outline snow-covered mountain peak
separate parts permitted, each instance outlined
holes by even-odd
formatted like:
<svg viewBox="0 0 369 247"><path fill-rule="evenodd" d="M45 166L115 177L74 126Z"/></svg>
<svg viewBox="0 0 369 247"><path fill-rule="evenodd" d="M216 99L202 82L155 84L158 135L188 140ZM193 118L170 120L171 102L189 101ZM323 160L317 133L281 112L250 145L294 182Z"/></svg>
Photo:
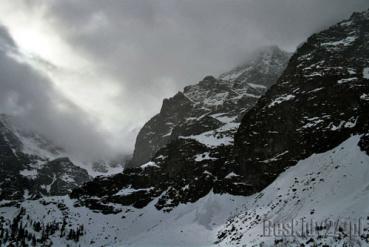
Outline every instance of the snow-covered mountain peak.
<svg viewBox="0 0 369 247"><path fill-rule="evenodd" d="M255 186L261 189L268 184L287 167L294 165L297 161L305 158L313 153L326 151L343 141L353 134L363 134L367 132L369 115L367 96L369 92L369 86L366 72L369 67L369 21L365 13L354 14L350 19L339 23L309 37L305 43L299 47L290 60L286 69L275 85L262 97L254 108L246 113L235 137L235 152L239 163L252 174L249 178Z"/></svg>
<svg viewBox="0 0 369 247"><path fill-rule="evenodd" d="M114 166L108 162L98 162L95 164L86 164L76 160L62 149L40 134L28 128L27 123L21 122L17 117L4 114L0 114L0 199L17 200L21 200L30 197L34 198L45 195L63 195L69 193L74 188L90 180L92 176L101 175L106 175L121 172L123 169L121 165Z"/></svg>
<svg viewBox="0 0 369 247"><path fill-rule="evenodd" d="M246 77L226 80L209 76L172 97L164 100L161 112L144 125L137 139L133 166L119 174L109 177L98 177L73 190L69 197L49 197L21 202L19 209L6 205L0 208L0 228L10 235L4 243L21 240L28 244L32 241L23 234L26 229L36 241L58 245L121 246L322 246L367 246L369 242L369 121L369 49L368 45L369 19L365 11L310 37L294 54L279 79L270 87L265 81L275 70L265 67L274 53L266 53L256 62L262 66L251 66ZM19 164L4 139L0 137L0 156L11 164L6 171L19 171ZM42 185L45 191L53 191L60 183L59 174L52 174ZM69 165L68 160L59 159L57 165ZM14 192L14 187L7 186L6 191ZM309 229L301 232L301 224ZM63 181L72 180L68 175ZM76 173L70 170L67 175Z"/></svg>
<svg viewBox="0 0 369 247"><path fill-rule="evenodd" d="M244 113L254 105L261 96L266 92L267 88L275 82L282 72L286 65L290 55L276 47L268 47L259 50L257 53L253 54L248 63L222 75L218 78L211 76L207 76L197 83L197 84L186 86L183 91L178 93L172 98L164 100L160 113L152 118L141 130L137 138L133 158L128 167L132 167L141 165L149 161L155 154L158 151L171 141L180 138L187 138L199 141L203 144L212 146L217 145L230 145L233 141L233 135ZM219 117L231 120L225 123L220 120ZM232 77L231 74L239 73L238 77Z"/></svg>
<svg viewBox="0 0 369 247"><path fill-rule="evenodd" d="M275 46L270 46L261 48L251 54L247 61L240 66L238 66L229 71L224 73L219 76L219 79L246 84L250 83L252 85L254 84L267 87L271 86L271 81L267 78L257 81L261 84L256 84L255 82L258 76L262 75L271 74L280 74L280 71L284 69L288 60L290 56L289 52L282 51L279 47Z"/></svg>
<svg viewBox="0 0 369 247"><path fill-rule="evenodd" d="M67 194L75 187L91 179L86 170L79 167L72 163L63 150L39 134L19 125L16 118L12 116L0 114L0 175L1 179L0 184L0 200L20 200L30 198L35 198L44 195L56 195Z"/></svg>
<svg viewBox="0 0 369 247"><path fill-rule="evenodd" d="M3 135L7 134L8 138L11 136L17 137L7 141L13 147L16 152L21 152L38 158L45 161L67 156L64 150L54 144L46 138L35 132L31 130L22 127L17 124L17 120L13 117L9 115L4 114L0 114L0 123L2 127L0 130Z"/></svg>

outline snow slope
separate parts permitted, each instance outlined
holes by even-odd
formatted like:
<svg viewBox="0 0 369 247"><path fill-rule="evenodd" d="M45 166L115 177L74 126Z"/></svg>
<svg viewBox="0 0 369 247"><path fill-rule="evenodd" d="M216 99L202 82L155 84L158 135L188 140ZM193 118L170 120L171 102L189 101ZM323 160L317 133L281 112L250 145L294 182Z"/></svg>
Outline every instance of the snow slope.
<svg viewBox="0 0 369 247"><path fill-rule="evenodd" d="M53 197L32 201L25 201L20 205L26 209L26 214L22 217L23 224L31 221L51 222L55 221L61 223L67 214L66 220L75 228L80 225L84 225L85 233L78 243L60 238L57 232L49 238L57 246L69 244L73 246L137 246L141 247L154 246L256 246L263 242L267 246L274 246L276 240L283 241L288 247L292 244L303 243L307 246L313 246L314 241L340 247L345 243L360 243L365 245L368 224L369 208L369 156L360 150L358 143L361 137L356 134L335 148L327 152L313 155L285 171L269 186L261 192L249 197L235 196L211 193L194 203L181 204L169 212L158 211L155 207L156 200L152 201L149 205L142 209L117 205L112 206L121 209L120 213L107 215L82 207L74 207L75 201L65 197ZM295 236L283 237L263 236L263 221L278 223L290 223L293 219L297 225L301 223L301 219L320 223L325 220L329 220L342 227L341 231L331 229L331 235L324 236L324 231L313 231L311 236ZM354 234L349 238L346 222L358 223L361 218L361 237ZM13 217L20 210L13 207L1 207L0 215L8 219Z"/></svg>
<svg viewBox="0 0 369 247"><path fill-rule="evenodd" d="M328 246L343 246L348 243L352 243L356 246L368 244L368 230L363 230L369 226L369 156L358 148L359 136L353 136L335 148L322 154L315 154L304 160L280 175L277 180L260 193L248 198L242 213L229 220L226 227L223 231L225 235L221 246L227 246L241 243L247 246L257 245L261 243L272 246L276 239L283 240L284 244L305 244L312 238L317 243L328 244ZM270 223L281 224L295 223L295 232L294 236L263 237L263 221L265 221L265 226ZM303 221L316 223L333 222L332 227L318 231L314 227L310 232L310 236L295 236L299 233L307 233L301 229ZM350 240L349 227L350 222L352 227L361 222L360 234L352 233ZM338 231L340 226L343 231ZM321 239L317 239L320 234Z"/></svg>
<svg viewBox="0 0 369 247"><path fill-rule="evenodd" d="M213 242L216 238L217 229L234 213L244 200L244 197L235 197L227 195L216 195L211 193L193 204L189 204L181 205L169 213L157 210L154 206L155 202L150 203L148 206L142 209L137 209L130 207L121 207L123 212L116 214L105 215L97 212L96 213L84 207L74 207L72 203L76 202L66 197L52 197L41 200L33 201L26 201L20 205L26 209L26 216L22 220L23 224L38 221L46 225L50 223L57 222L61 225L64 219L72 225L71 230L83 224L86 231L78 243L68 240L59 237L59 232L49 237L55 246L64 246L68 244L72 246L178 246L207 246ZM4 207L0 209L0 217L11 218L18 214L19 209L12 207ZM69 227L66 228L68 233Z"/></svg>

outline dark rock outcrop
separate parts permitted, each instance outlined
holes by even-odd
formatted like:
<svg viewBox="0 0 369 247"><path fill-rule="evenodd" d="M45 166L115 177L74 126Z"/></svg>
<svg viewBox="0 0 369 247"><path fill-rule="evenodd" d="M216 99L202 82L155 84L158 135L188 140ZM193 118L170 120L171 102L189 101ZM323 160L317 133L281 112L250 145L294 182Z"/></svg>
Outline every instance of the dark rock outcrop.
<svg viewBox="0 0 369 247"><path fill-rule="evenodd" d="M180 92L170 99L164 99L160 113L155 116L143 126L138 135L136 141L134 153L132 160L127 165L127 167L135 167L147 162L159 149L169 143L172 129L182 121L189 116L193 106L192 102L182 93Z"/></svg>
<svg viewBox="0 0 369 247"><path fill-rule="evenodd" d="M235 153L243 174L248 182L258 189L262 189L278 176L284 169L313 154L326 151L336 146L354 134L365 134L369 132L369 75L369 11L366 12L353 14L350 19L339 23L322 32L312 35L296 52L291 59L287 68L277 83L260 100L256 106L246 114L235 137ZM366 142L364 138L361 145L366 148Z"/></svg>
<svg viewBox="0 0 369 247"><path fill-rule="evenodd" d="M44 138L32 132L23 130L16 128L12 118L6 115L0 115L0 200L21 200L27 198L36 198L45 195L65 195L72 191L72 189L83 184L91 179L86 170L75 165L67 158L61 158L62 151Z"/></svg>
<svg viewBox="0 0 369 247"><path fill-rule="evenodd" d="M274 75L274 82L283 69L288 59L288 54L273 47L262 51L248 63L234 71L223 75L227 80L207 76L197 84L185 88L183 93L179 93L171 99L164 100L161 112L147 123L137 138L135 154L131 166L137 165L138 160L149 162L140 167L126 169L123 173L110 178L98 178L79 189L73 190L72 197L80 199L80 203L95 209L99 209L106 213L110 212L114 213L115 209L109 206L111 202L142 207L157 198L155 206L159 209L169 211L180 203L193 202L206 195L211 189L216 193L249 194L254 192L239 173L239 168L234 162L232 153L233 137L245 112L252 107L267 89L268 85L257 84ZM255 60L270 64L279 64L267 69L255 62ZM246 71L253 71L259 75L250 79L245 75ZM243 75L238 79L234 74ZM268 74L255 72L261 70Z"/></svg>
<svg viewBox="0 0 369 247"><path fill-rule="evenodd" d="M204 132L217 129L225 124L219 121L219 117L234 118L232 123L239 123L244 113L253 106L254 106L260 96L264 94L268 87L274 83L282 72L286 65L290 55L276 47L266 47L256 52L241 66L235 68L228 72L223 74L218 78L211 76L207 76L197 84L185 87L183 93L179 92L174 97L164 100L161 111L143 126L138 135L135 146L133 158L126 167L129 168L139 166L149 161L155 154L159 150L172 141L177 139L181 136L197 135ZM229 136L233 136L232 132Z"/></svg>
<svg viewBox="0 0 369 247"><path fill-rule="evenodd" d="M212 190L216 193L228 193L242 195L250 195L269 185L281 172L312 154L327 151L337 146L352 135L362 135L359 145L363 150L368 151L369 115L369 11L362 13L355 13L350 19L312 36L294 54L283 74L250 111L241 103L230 91L234 91L238 81L228 82L207 77L199 84L185 88L184 95L198 106L191 109L205 109L209 112L204 116L191 115L190 119L178 123L170 132L173 137L170 143L156 152L151 161L138 168L126 169L124 173L110 178L101 178L91 181L87 185L73 191L72 197L79 199L79 203L109 213L115 211L110 207L111 202L138 207L143 207L155 199L157 208L167 211L181 203L194 202ZM249 88L257 89L261 87L248 84L245 94L239 98L249 99ZM234 147L232 135L238 128L237 119L244 116L235 138ZM206 126L218 128L201 133ZM219 121L202 121L205 116ZM224 88L232 84L232 89L225 93Z"/></svg>

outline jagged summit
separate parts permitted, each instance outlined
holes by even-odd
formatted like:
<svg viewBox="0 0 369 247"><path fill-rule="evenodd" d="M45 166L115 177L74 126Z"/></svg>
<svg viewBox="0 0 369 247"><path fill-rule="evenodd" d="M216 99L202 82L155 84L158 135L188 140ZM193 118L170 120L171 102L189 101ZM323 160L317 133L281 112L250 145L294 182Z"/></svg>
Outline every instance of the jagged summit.
<svg viewBox="0 0 369 247"><path fill-rule="evenodd" d="M55 159L59 157L65 156L65 152L62 148L57 146L49 140L43 136L31 130L25 128L19 125L16 117L6 114L1 113L0 116L0 123L2 126L2 130L3 134L7 133L9 140L9 146L10 144L15 151L27 154L31 156L36 156L45 161L51 159Z"/></svg>
<svg viewBox="0 0 369 247"><path fill-rule="evenodd" d="M267 85L262 85L263 79L275 75L274 82L278 77L275 70L264 70L272 75L258 76L243 82L218 79L211 76L207 76L197 84L185 87L184 91L177 93L174 97L164 100L161 112L144 125L137 138L135 153L133 161L138 163L139 167L132 165L122 173L108 179L98 178L72 193L72 198L79 198L82 205L90 206L101 210L105 213L114 213L115 209L106 205L112 201L126 205L143 208L156 197L155 207L160 210L170 211L181 203L193 202L206 195L212 190L216 193L249 194L253 190L246 184L241 182L244 178L234 172L236 169L232 154L233 138L243 116L257 101L267 89ZM287 62L288 54L286 53L281 61ZM130 190L134 188L131 193L125 192ZM283 70L281 65L279 73ZM143 164L139 162L147 162Z"/></svg>
<svg viewBox="0 0 369 247"><path fill-rule="evenodd" d="M354 134L368 134L369 104L368 98L369 92L369 42L369 24L368 11L365 12L353 14L350 19L341 22L323 31L313 35L302 45L292 57L284 73L275 85L261 98L256 106L246 114L235 138L236 154L244 174L248 173L255 186L262 188L267 185L282 171L288 166L296 164L297 160L303 159L314 153L324 152L336 146ZM361 143L366 141L364 136Z"/></svg>
<svg viewBox="0 0 369 247"><path fill-rule="evenodd" d="M255 193L269 184L284 170L298 161L318 152L324 152L335 147L354 134L363 134L359 144L363 149L369 145L367 139L369 113L368 106L369 84L366 76L368 64L368 20L356 17L360 21L352 21L351 26L341 23L310 37L306 43L300 47L290 60L288 66L276 84L271 87L264 96L260 92L259 97L251 96L248 87L239 99L233 87L238 83L206 77L201 83L185 88L184 93L176 95L182 102L174 112L184 114L182 119L177 117L163 132L168 139L167 145L158 149L149 162L139 168L126 170L123 174L107 180L96 180L81 189L74 191L73 197L80 198L83 203L90 204L93 196L103 196L95 188L103 188L108 194L103 201L94 199L94 205L102 205L112 201L119 201L124 205L145 206L154 198L159 198L155 206L159 209L169 210L181 203L195 200L208 193L212 188L214 192L249 195ZM143 130L148 131L149 136L158 136L157 126L162 127L169 121L162 112L153 118L156 122L156 126L149 122ZM115 192L129 187L150 189L125 196L117 196ZM233 135L237 131L235 145L233 148ZM180 111L183 106L189 107L190 111ZM239 119L243 116L242 124L239 128ZM156 144L149 137L148 144ZM243 100L251 100L247 106Z"/></svg>
<svg viewBox="0 0 369 247"><path fill-rule="evenodd" d="M212 133L207 133L210 139L221 139L225 136L226 140L218 143L228 144L232 143L232 137L237 125L245 112L253 106L261 95L263 95L269 86L275 82L287 64L290 54L281 50L276 47L267 47L260 50L256 53L243 65L223 74L218 78L211 76L207 76L196 84L185 87L183 91L178 93L172 98L164 100L160 113L147 122L140 131L137 137L133 158L127 167L136 167L149 161L155 154L158 151L171 141L175 140L181 136L186 137L212 131ZM227 123L226 127L218 131L215 130L221 127ZM207 140L203 144L210 145ZM238 72L238 76L234 75Z"/></svg>
<svg viewBox="0 0 369 247"><path fill-rule="evenodd" d="M234 147L232 140L226 145L226 136L210 139L217 135L212 131L196 133L190 122L186 122L175 140L159 150L149 162L139 168L127 170L122 174L109 179L98 179L73 192L72 196L79 199L80 204L107 213L122 213L119 205L159 209L168 212L178 209L180 204L196 203L200 197L210 198L209 192L247 195L241 212L227 222L219 233L217 243L221 246L238 245L252 241L251 245L268 243L272 246L282 240L273 238L263 240L257 232L262 228L262 217L279 222L297 217L313 220L316 214L320 219L340 219L343 214L347 218L367 215L367 185L365 179L368 164L369 130L369 81L368 20L365 16L356 14L350 19L312 36L292 56L286 69L278 80L254 106L244 114L242 122L237 132ZM188 87L183 94L203 110L217 110L215 101L207 101L218 93L220 85L224 86L225 81L206 78L205 83ZM323 237L294 239L295 243L344 244L350 242L343 230L339 238ZM211 128L223 129L237 122L226 114L213 113L200 118L192 119L194 127L199 120L210 125L206 118L227 122L216 128L217 122L212 122ZM353 193L352 201L360 213L353 213L351 202L345 204L347 193ZM334 212L329 210L330 202L327 198L340 207ZM366 233L356 240L368 243ZM218 201L209 204L216 208ZM207 87L210 80L215 87ZM212 97L201 97L205 92ZM327 194L326 188L334 192ZM276 179L275 183L264 189ZM298 163L297 167L288 168ZM171 133L177 132L175 127Z"/></svg>
<svg viewBox="0 0 369 247"><path fill-rule="evenodd" d="M20 128L16 123L16 119L12 116L0 114L0 158L1 162L0 169L0 200L15 200L38 197L42 195L64 195L70 192L74 188L91 179L87 171L73 164L66 156L64 151L42 136L29 130Z"/></svg>
<svg viewBox="0 0 369 247"><path fill-rule="evenodd" d="M257 80L259 84L264 86L269 87L273 84L273 79L280 74L280 71L284 69L288 60L290 56L288 53L282 50L277 46L267 46L259 49L251 54L247 61L240 66L238 66L231 70L220 75L219 79L225 80L233 82L237 82L243 84L251 83L250 87Z"/></svg>
<svg viewBox="0 0 369 247"><path fill-rule="evenodd" d="M256 99L247 87L238 101L234 88L237 83L213 77L208 77L165 101L161 112L146 125L142 141L159 145L153 137L168 136L168 144L158 149L149 161L140 167L125 169L123 173L110 177L99 177L74 190L69 197L54 197L22 202L20 209L0 207L1 225L12 236L19 236L19 232L39 230L38 239L50 241L57 245L122 246L178 246L367 246L369 242L369 181L369 56L368 47L369 23L368 12L363 12L310 37L294 54L278 81ZM243 100L254 100L252 106L242 113L245 106ZM31 241L23 237L26 244ZM233 142L233 132L237 132ZM241 125L238 119L243 117Z"/></svg>
<svg viewBox="0 0 369 247"><path fill-rule="evenodd" d="M108 162L100 161L92 164L81 162L75 159L64 150L38 132L30 129L27 123L20 123L20 120L15 116L4 114L0 114L0 200L23 200L23 199L54 195L65 195L71 192L73 188L77 187L90 180L95 176L100 175L107 175L121 172L123 169L117 161Z"/></svg>

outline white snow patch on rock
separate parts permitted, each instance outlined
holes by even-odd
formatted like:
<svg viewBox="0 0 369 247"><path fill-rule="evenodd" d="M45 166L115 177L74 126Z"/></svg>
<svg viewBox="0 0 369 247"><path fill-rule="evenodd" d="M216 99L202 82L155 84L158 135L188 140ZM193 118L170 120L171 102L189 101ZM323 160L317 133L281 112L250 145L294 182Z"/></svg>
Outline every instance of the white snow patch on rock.
<svg viewBox="0 0 369 247"><path fill-rule="evenodd" d="M35 179L37 177L38 173L37 169L27 170L29 169L26 169L22 170L18 173L21 173L19 174L25 177L27 177L31 179Z"/></svg>
<svg viewBox="0 0 369 247"><path fill-rule="evenodd" d="M281 103L285 101L288 101L295 98L295 96L293 95L283 95L285 96L281 96L273 100L268 106L269 108Z"/></svg>
<svg viewBox="0 0 369 247"><path fill-rule="evenodd" d="M361 100L369 101L369 95L364 93L364 95L363 93L360 97Z"/></svg>
<svg viewBox="0 0 369 247"><path fill-rule="evenodd" d="M358 118L355 118L353 117L351 118L347 121L339 121L341 122L337 125L331 124L328 126L333 131L339 130L343 128L352 128L356 126Z"/></svg>
<svg viewBox="0 0 369 247"><path fill-rule="evenodd" d="M353 77L351 78L347 78L338 80L337 83L340 84L341 84L357 80L357 77Z"/></svg>
<svg viewBox="0 0 369 247"><path fill-rule="evenodd" d="M154 187L147 188L143 189L135 189L131 187L127 188L122 189L113 195L120 196L124 196L129 195L136 192L143 191L148 191L154 188Z"/></svg>
<svg viewBox="0 0 369 247"><path fill-rule="evenodd" d="M155 162L151 161L148 162L140 166L142 169L145 169L149 167L155 167L159 168L159 167Z"/></svg>
<svg viewBox="0 0 369 247"><path fill-rule="evenodd" d="M232 116L232 117L224 115L226 114L224 113L216 113L218 114L209 115L212 117L223 123L229 123L235 121L237 118L237 116Z"/></svg>
<svg viewBox="0 0 369 247"><path fill-rule="evenodd" d="M239 175L238 175L233 172L229 173L226 177L225 175L225 178L228 179L235 177L239 177Z"/></svg>
<svg viewBox="0 0 369 247"><path fill-rule="evenodd" d="M218 158L210 157L210 153L208 152L204 152L206 153L198 154L195 156L195 161L198 162L205 160L215 160Z"/></svg>
<svg viewBox="0 0 369 247"><path fill-rule="evenodd" d="M251 87L257 89L266 89L266 86L260 84L248 83L247 84Z"/></svg>
<svg viewBox="0 0 369 247"><path fill-rule="evenodd" d="M363 70L363 78L368 79L369 79L369 67L365 68Z"/></svg>
<svg viewBox="0 0 369 247"><path fill-rule="evenodd" d="M228 146L226 145L231 145L233 142L233 138L229 136L225 136L214 135L214 132L212 131L208 131L210 132L205 132L201 134L197 135L188 136L184 137L185 136L181 136L178 138L185 139L193 139L209 147L215 147L223 145Z"/></svg>
<svg viewBox="0 0 369 247"><path fill-rule="evenodd" d="M350 43L352 43L359 37L355 36L350 36L348 37L347 37L341 40L329 42L323 43L320 45L325 46L348 46L352 44Z"/></svg>

